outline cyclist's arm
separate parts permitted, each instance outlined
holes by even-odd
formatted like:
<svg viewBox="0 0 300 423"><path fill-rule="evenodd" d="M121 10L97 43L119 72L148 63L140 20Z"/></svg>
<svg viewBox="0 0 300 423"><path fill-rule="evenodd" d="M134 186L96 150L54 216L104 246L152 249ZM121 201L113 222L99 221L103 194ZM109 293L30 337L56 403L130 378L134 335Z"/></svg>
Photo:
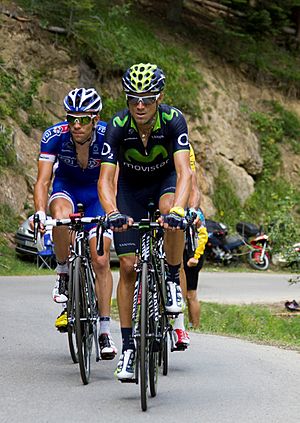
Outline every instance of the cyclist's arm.
<svg viewBox="0 0 300 423"><path fill-rule="evenodd" d="M177 175L176 189L175 193L174 204L175 207L180 207L185 208L188 202L189 197L190 193L191 187L192 172L190 166L189 154L189 150L179 150L174 155L174 162Z"/></svg>
<svg viewBox="0 0 300 423"><path fill-rule="evenodd" d="M110 213L115 210L117 210L116 199L116 174L117 166L113 164L107 163L102 163L101 168L100 174L98 182L98 193L101 205L106 213Z"/></svg>
<svg viewBox="0 0 300 423"><path fill-rule="evenodd" d="M200 197L201 199L200 191L197 184L196 172L192 170L191 189L190 195L189 197L188 204L189 208L194 208L196 211L200 206Z"/></svg>
<svg viewBox="0 0 300 423"><path fill-rule="evenodd" d="M34 188L34 205L36 211L42 211L47 212L48 194L51 182L53 169L53 163L41 160L38 163L38 172L37 181Z"/></svg>
<svg viewBox="0 0 300 423"><path fill-rule="evenodd" d="M194 257L195 259L199 259L204 252L206 243L207 243L208 239L208 235L206 227L203 227L203 226L198 229L198 244L194 254Z"/></svg>

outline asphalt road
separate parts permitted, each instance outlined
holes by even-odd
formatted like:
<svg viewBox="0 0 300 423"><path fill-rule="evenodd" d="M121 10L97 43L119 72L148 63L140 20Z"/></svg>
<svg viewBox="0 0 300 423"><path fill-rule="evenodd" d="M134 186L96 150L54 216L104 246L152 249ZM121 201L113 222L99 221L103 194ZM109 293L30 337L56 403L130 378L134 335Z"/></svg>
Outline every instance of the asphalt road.
<svg viewBox="0 0 300 423"><path fill-rule="evenodd" d="M158 397L149 399L149 410L144 414L140 408L138 385L121 384L112 377L117 361L92 363L92 377L89 385L82 386L78 366L73 364L69 356L66 335L57 333L54 327L54 320L60 309L50 298L53 282L52 277L0 277L0 294L1 298L0 315L1 326L0 333L0 422L21 423L37 422L80 423L85 420L91 423L104 421L113 422L181 422L187 419L191 422L222 423L244 422L277 423L284 421L299 423L300 373L299 356L297 352L259 345L231 338L196 334L191 334L191 346L188 351L171 353L169 376L160 376ZM115 321L111 330L118 347L120 343L118 325ZM220 277L213 274L208 289L212 298L218 294L211 292L212 280ZM247 292L248 284L241 275L240 281ZM203 296L205 296L206 276L203 272ZM279 291L281 296L281 283L273 282ZM293 298L300 291L292 286Z"/></svg>
<svg viewBox="0 0 300 423"><path fill-rule="evenodd" d="M283 303L287 300L295 299L300 301L300 284L289 285L288 280L292 275L286 274L270 273L266 272L242 273L212 272L200 272L199 276L198 291L198 295L199 299L209 302L214 302L228 304L244 304L259 303L257 304ZM115 291L118 279L118 272L113 272L114 282L114 290L113 295L115 296Z"/></svg>

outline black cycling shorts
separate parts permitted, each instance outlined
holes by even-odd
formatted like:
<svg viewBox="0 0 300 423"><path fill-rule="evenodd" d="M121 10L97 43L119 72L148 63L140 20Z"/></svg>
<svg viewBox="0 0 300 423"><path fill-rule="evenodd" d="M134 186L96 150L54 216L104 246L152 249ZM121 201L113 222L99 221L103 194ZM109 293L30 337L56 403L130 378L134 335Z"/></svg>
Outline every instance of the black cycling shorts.
<svg viewBox="0 0 300 423"><path fill-rule="evenodd" d="M165 177L162 181L153 183L149 186L137 187L131 182L126 181L120 176L118 180L117 203L118 211L131 217L136 221L148 217L148 205L150 200L154 202L155 207L157 210L159 204L159 200L164 194L175 193L177 176L176 175L176 171L172 171L169 175ZM118 233L114 232L114 244L117 255L127 255L133 253L135 253L138 248L138 242L139 240L138 231L134 229L130 229L125 232Z"/></svg>
<svg viewBox="0 0 300 423"><path fill-rule="evenodd" d="M202 255L199 259L197 266L193 267L188 267L187 264L188 259L190 258L187 253L187 249L184 250L183 261L186 278L187 286L187 290L196 290L198 285L198 279L199 273L203 266L204 260L204 255Z"/></svg>

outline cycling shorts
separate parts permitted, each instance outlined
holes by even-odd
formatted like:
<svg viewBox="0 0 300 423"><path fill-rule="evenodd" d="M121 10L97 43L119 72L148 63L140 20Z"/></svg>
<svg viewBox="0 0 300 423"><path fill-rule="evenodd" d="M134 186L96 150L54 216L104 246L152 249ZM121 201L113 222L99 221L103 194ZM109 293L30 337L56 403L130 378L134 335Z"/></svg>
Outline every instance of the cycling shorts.
<svg viewBox="0 0 300 423"><path fill-rule="evenodd" d="M175 193L176 187L176 171L173 171L161 181L155 182L149 186L144 186L141 188L136 188L132 183L125 180L120 176L118 180L117 205L120 212L133 218L135 222L143 218L147 218L148 214L148 206L150 199L155 204L155 208L158 208L160 198L166 194ZM118 233L114 232L114 242L117 255L127 255L135 253L139 246L139 235L137 230L133 229L130 229L125 232Z"/></svg>
<svg viewBox="0 0 300 423"><path fill-rule="evenodd" d="M51 195L49 199L48 207L54 199L62 198L70 202L72 206L72 213L76 213L78 211L77 204L79 203L83 204L84 210L84 215L87 217L103 216L105 214L103 209L99 201L98 193L96 184L80 186L71 184L71 183L63 179L59 178L55 178L53 182L53 187ZM84 226L89 233L89 239L93 238L96 234L96 224L88 224ZM109 230L104 233L104 236L106 236L112 239L112 232Z"/></svg>
<svg viewBox="0 0 300 423"><path fill-rule="evenodd" d="M187 288L187 290L197 290L199 273L203 266L204 260L204 255L202 255L199 259L197 266L193 267L188 267L187 264L188 259L190 258L187 253L187 251L185 248L183 256L183 261L186 278Z"/></svg>

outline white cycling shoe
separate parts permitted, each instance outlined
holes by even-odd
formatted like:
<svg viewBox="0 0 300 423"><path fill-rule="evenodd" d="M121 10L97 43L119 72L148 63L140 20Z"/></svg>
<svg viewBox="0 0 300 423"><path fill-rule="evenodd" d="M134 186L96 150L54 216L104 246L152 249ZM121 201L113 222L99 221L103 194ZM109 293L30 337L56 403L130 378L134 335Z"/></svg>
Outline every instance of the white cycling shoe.
<svg viewBox="0 0 300 423"><path fill-rule="evenodd" d="M135 353L132 349L129 349L124 351L120 356L116 371L115 372L115 376L116 376L118 380L122 381L123 380L133 379L134 375Z"/></svg>
<svg viewBox="0 0 300 423"><path fill-rule="evenodd" d="M67 302L68 298L68 285L69 275L66 273L57 273L57 276L54 288L53 287L52 295L54 302L59 303L63 303Z"/></svg>
<svg viewBox="0 0 300 423"><path fill-rule="evenodd" d="M179 285L171 281L167 281L167 298L166 309L168 313L182 313L183 311L183 299L181 289Z"/></svg>

